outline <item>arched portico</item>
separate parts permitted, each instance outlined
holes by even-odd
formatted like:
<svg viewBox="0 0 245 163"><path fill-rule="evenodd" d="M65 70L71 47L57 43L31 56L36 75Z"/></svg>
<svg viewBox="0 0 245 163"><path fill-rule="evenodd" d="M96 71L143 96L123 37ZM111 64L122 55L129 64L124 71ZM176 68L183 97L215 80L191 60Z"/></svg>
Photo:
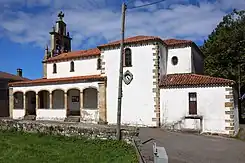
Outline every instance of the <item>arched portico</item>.
<svg viewBox="0 0 245 163"><path fill-rule="evenodd" d="M36 115L36 105L37 107L36 98L36 92L32 91L29 91L25 93L26 105L26 113L24 114L29 115Z"/></svg>
<svg viewBox="0 0 245 163"><path fill-rule="evenodd" d="M24 93L22 92L15 92L14 95L14 109L24 109L25 102L24 101Z"/></svg>
<svg viewBox="0 0 245 163"><path fill-rule="evenodd" d="M92 88L87 88L83 90L83 109L98 109L98 93L97 89L90 87Z"/></svg>
<svg viewBox="0 0 245 163"><path fill-rule="evenodd" d="M68 112L68 115L73 115L80 116L80 110L82 102L81 103L80 96L80 90L75 88L73 89L69 89L67 92L68 110L67 108Z"/></svg>
<svg viewBox="0 0 245 163"><path fill-rule="evenodd" d="M39 108L37 109L49 109L50 103L49 91L45 90L40 91L38 92L38 96L39 102L38 100L39 104Z"/></svg>
<svg viewBox="0 0 245 163"><path fill-rule="evenodd" d="M63 90L59 89L55 90L52 92L52 109L64 109L65 107L65 98L64 96L65 92Z"/></svg>

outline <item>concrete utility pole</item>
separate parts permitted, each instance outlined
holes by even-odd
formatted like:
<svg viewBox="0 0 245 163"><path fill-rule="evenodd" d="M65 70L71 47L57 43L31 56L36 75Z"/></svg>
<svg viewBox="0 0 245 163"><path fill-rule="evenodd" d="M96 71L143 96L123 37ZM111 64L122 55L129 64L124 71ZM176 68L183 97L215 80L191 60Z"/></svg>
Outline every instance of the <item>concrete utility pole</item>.
<svg viewBox="0 0 245 163"><path fill-rule="evenodd" d="M126 5L124 2L122 5L122 16L121 33L121 37L120 54L120 60L119 77L118 94L118 98L117 115L117 140L121 140L121 113L122 97L122 88L123 72L123 61L124 45L124 35L125 23L125 19Z"/></svg>

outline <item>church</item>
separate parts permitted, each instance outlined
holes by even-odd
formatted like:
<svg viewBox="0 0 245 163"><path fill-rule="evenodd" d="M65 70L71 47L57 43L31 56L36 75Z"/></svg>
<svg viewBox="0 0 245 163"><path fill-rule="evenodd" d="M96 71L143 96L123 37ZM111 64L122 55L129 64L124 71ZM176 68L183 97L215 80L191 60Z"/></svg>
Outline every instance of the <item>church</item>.
<svg viewBox="0 0 245 163"><path fill-rule="evenodd" d="M235 82L231 80L203 75L204 59L203 54L195 43L189 40L167 39L165 40L155 36L144 36L143 35L130 37L125 39L125 46L123 60L123 90L121 119L122 125L162 127L174 130L193 130L203 133L215 133L235 136L239 129L238 111L237 102L238 97L234 87ZM96 48L85 50L72 51L71 46L71 38L64 21L64 14L60 13L55 25L50 32L51 40L50 47L45 48L45 54L42 62L43 66L43 77L39 79L9 83L9 112L11 118L16 119L48 120L57 121L71 121L87 123L112 124L116 124L117 118L118 83L119 71L120 47L120 40L97 46Z"/></svg>

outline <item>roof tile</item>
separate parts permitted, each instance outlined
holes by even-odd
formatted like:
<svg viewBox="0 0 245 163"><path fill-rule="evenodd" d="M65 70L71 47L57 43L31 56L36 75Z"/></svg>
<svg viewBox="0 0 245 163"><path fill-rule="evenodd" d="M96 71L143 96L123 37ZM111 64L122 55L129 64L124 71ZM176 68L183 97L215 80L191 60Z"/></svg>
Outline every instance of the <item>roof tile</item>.
<svg viewBox="0 0 245 163"><path fill-rule="evenodd" d="M52 78L48 79L44 78L40 79L26 81L16 82L9 83L9 86L24 86L31 85L46 84L50 84L67 83L72 83L76 81L101 81L106 79L106 77L99 75L89 75L87 76L79 76L73 77L57 78Z"/></svg>
<svg viewBox="0 0 245 163"><path fill-rule="evenodd" d="M29 79L15 75L8 73L0 71L0 78L3 79L15 80L16 81L29 80Z"/></svg>
<svg viewBox="0 0 245 163"><path fill-rule="evenodd" d="M194 86L211 85L231 85L235 83L233 80L230 80L222 78L213 77L204 75L192 74L169 74L161 79L160 83L160 87L173 87L190 86Z"/></svg>
<svg viewBox="0 0 245 163"><path fill-rule="evenodd" d="M59 55L53 57L46 60L46 62L56 61L65 59L69 59L81 57L96 56L100 55L100 50L97 48L93 48L95 49L82 50L76 51L72 51L67 53L63 53Z"/></svg>

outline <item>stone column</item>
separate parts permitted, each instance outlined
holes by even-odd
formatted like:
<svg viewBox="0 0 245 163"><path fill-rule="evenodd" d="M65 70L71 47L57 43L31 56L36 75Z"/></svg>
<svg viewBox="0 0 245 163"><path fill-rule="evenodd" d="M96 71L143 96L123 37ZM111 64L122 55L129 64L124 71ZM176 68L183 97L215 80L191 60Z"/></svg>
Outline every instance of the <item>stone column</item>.
<svg viewBox="0 0 245 163"><path fill-rule="evenodd" d="M13 118L13 114L14 104L13 88L9 88L9 114L10 118Z"/></svg>
<svg viewBox="0 0 245 163"><path fill-rule="evenodd" d="M49 98L50 102L49 100L50 108L51 110L53 107L53 102L52 91L49 95Z"/></svg>
<svg viewBox="0 0 245 163"><path fill-rule="evenodd" d="M80 91L80 116L82 116L83 108L83 91L84 90Z"/></svg>
<svg viewBox="0 0 245 163"><path fill-rule="evenodd" d="M26 96L24 92L23 94L23 108L26 116L27 113L26 106Z"/></svg>
<svg viewBox="0 0 245 163"><path fill-rule="evenodd" d="M64 94L64 107L66 111L66 115L68 116L69 115L68 104L68 98L67 100L68 97L66 91Z"/></svg>
<svg viewBox="0 0 245 163"><path fill-rule="evenodd" d="M100 82L102 83L99 83L98 100L98 104L99 114L99 123L102 124L107 124L107 116L106 101L106 83L104 82Z"/></svg>
<svg viewBox="0 0 245 163"><path fill-rule="evenodd" d="M39 108L39 97L37 92L36 95L36 115L37 113L37 112Z"/></svg>

